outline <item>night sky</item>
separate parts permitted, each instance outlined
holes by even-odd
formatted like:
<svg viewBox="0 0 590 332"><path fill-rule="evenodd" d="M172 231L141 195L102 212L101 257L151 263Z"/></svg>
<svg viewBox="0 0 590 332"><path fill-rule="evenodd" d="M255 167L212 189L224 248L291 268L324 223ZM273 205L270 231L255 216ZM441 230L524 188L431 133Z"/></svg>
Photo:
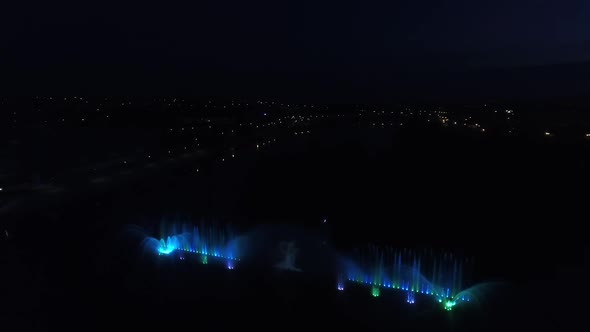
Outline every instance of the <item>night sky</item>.
<svg viewBox="0 0 590 332"><path fill-rule="evenodd" d="M9 94L117 95L192 95L277 97L299 101L344 102L388 102L400 99L448 100L498 98L534 99L543 96L577 96L586 94L587 78L590 73L590 1L508 0L448 1L426 0L380 1L250 1L207 0L187 2L77 2L68 4L43 1L18 1L0 11L0 29L2 36L0 51L1 88Z"/></svg>

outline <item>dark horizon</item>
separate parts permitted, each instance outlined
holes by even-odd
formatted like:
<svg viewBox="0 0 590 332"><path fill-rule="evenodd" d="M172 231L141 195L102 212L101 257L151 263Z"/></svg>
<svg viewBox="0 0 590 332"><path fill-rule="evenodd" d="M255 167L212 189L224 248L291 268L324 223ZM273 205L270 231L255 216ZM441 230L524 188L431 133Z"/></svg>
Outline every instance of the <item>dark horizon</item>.
<svg viewBox="0 0 590 332"><path fill-rule="evenodd" d="M590 99L585 92L584 78L590 76L590 62L562 64L525 66L509 68L489 68L472 71L402 72L392 74L405 79L403 83L387 79L384 74L356 81L342 79L335 83L329 81L336 79L336 74L251 73L221 72L197 73L193 75L207 82L195 81L192 87L188 82L192 79L189 73L182 74L177 71L147 71L117 68L93 69L63 76L59 81L51 81L61 73L54 71L41 71L12 73L21 76L12 80L10 86L3 86L4 96L139 96L143 97L176 96L200 98L252 98L271 99L300 104L388 104L413 103L423 104L500 103L533 104L546 102L578 105L587 103ZM256 81L249 81L251 77L257 77Z"/></svg>
<svg viewBox="0 0 590 332"><path fill-rule="evenodd" d="M582 0L559 4L548 1L481 1L476 4L464 0L447 5L437 1L412 2L406 0L376 5L362 4L353 1L321 4L309 2L285 3L263 2L255 4L203 2L173 6L134 5L130 3L89 8L85 5L39 4L33 12L17 3L3 13L0 28L10 33L0 47L2 77L0 85L6 95L169 95L272 98L301 103L384 103L412 101L453 102L488 102L492 100L534 102L547 99L587 97L586 78L590 72L590 40L583 32L588 30L590 8Z"/></svg>

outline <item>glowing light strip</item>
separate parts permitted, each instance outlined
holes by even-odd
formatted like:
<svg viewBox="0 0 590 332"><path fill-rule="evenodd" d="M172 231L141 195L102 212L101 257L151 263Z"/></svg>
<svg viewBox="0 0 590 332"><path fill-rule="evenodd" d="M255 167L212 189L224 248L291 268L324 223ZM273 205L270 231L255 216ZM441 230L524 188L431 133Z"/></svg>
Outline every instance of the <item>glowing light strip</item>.
<svg viewBox="0 0 590 332"><path fill-rule="evenodd" d="M381 287L394 289L406 291L417 294L422 294L437 297L439 298L439 302L442 302L442 299L454 299L447 291L447 294L437 293L433 291L425 290L427 291L421 290L419 291L409 287L404 287L399 285L387 284L382 284L374 283L369 281L365 281L357 280L350 278L347 280L355 283L365 285L376 287ZM465 301L469 303L470 299L463 296L459 299L455 299L452 301Z"/></svg>
<svg viewBox="0 0 590 332"><path fill-rule="evenodd" d="M200 251L192 249L184 249L180 248L168 249L162 249L162 248L158 250L158 255L168 255L174 251L178 251L192 253L203 255L211 257L227 259L235 261L240 261L240 259L238 258L233 257L229 256L225 256L215 252Z"/></svg>

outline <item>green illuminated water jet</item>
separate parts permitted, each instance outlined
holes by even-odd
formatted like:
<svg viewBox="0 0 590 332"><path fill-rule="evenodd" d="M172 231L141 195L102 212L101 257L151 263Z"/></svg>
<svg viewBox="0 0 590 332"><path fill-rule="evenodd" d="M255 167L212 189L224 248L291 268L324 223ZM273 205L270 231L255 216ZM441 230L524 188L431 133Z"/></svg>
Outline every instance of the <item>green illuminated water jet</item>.
<svg viewBox="0 0 590 332"><path fill-rule="evenodd" d="M380 288L378 287L372 287L372 289L371 293L373 297L379 297L380 295Z"/></svg>

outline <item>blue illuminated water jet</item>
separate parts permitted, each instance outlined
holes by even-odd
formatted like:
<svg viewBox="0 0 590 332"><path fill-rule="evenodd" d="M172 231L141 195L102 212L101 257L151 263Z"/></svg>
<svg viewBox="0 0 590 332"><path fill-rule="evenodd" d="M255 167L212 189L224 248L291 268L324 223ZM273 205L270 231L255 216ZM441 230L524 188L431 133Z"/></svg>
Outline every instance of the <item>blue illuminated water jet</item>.
<svg viewBox="0 0 590 332"><path fill-rule="evenodd" d="M150 237L145 240L145 246L159 255L168 255L177 251L187 253L191 253L233 261L239 261L239 249L235 240L235 236L227 229L221 229L214 226L208 226L204 225L200 227L195 226L191 228L187 226L182 226L182 233L170 235L157 240L156 238ZM233 263L228 268L233 270Z"/></svg>
<svg viewBox="0 0 590 332"><path fill-rule="evenodd" d="M473 287L465 290L465 274L464 267L466 260L459 258L452 254L448 253L437 255L432 252L420 252L408 249L379 248L375 246L370 246L366 249L357 251L353 259L354 264L348 264L345 269L348 281L371 286L373 294L377 293L376 288L388 288L407 291L407 303L415 303L416 293L434 297L438 302L443 303L445 310L450 310L460 302L469 302L473 296Z"/></svg>

